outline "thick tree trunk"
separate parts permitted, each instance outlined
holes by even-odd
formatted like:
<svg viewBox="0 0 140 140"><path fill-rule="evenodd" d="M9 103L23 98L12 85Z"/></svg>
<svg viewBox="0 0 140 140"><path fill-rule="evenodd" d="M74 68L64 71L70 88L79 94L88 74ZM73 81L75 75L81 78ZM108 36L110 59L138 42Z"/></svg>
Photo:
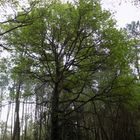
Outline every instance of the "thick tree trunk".
<svg viewBox="0 0 140 140"><path fill-rule="evenodd" d="M52 98L52 103L51 118L51 140L60 140L59 134L59 130L58 121L59 123L58 113L59 99L59 98L58 83L57 85L56 83Z"/></svg>
<svg viewBox="0 0 140 140"><path fill-rule="evenodd" d="M55 73L55 77L54 90L52 94L51 107L51 140L60 140L59 127L59 114L58 116L59 112L59 95L61 94L58 94L62 91L60 91L61 75L60 77L61 73L60 70L61 64L61 60L60 62L59 57L57 51L57 50L54 51L55 57L55 67L56 65Z"/></svg>

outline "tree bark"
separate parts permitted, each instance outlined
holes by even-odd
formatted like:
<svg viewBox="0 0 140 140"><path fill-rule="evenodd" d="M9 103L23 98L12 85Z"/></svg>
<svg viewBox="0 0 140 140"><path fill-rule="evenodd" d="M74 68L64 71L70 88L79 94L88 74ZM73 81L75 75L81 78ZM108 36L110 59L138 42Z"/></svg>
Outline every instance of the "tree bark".
<svg viewBox="0 0 140 140"><path fill-rule="evenodd" d="M58 116L58 112L59 98L58 88L58 84L56 84L55 87L53 94L52 101L52 108L51 112L52 110L51 115L51 140L60 140L59 133L59 128L58 124L59 120Z"/></svg>
<svg viewBox="0 0 140 140"><path fill-rule="evenodd" d="M12 140L20 140L20 126L19 115L19 111L20 101L19 100L20 96L20 92L21 82L19 82L17 87L16 88L16 97L15 110L15 119L14 128Z"/></svg>
<svg viewBox="0 0 140 140"><path fill-rule="evenodd" d="M55 65L56 67L55 72L55 76L54 89L52 94L51 107L51 140L60 140L59 127L59 115L58 117L59 109L59 93L61 92L60 90L60 86L59 88L61 81L61 80L60 76L61 78L60 74L61 76L60 68L61 62L60 62L57 50L55 48L54 52L55 60Z"/></svg>

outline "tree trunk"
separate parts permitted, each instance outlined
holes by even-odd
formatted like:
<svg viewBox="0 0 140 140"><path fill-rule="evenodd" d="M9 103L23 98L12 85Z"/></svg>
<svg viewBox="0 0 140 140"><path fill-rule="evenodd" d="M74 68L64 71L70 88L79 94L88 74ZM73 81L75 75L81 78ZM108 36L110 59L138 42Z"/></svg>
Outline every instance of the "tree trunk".
<svg viewBox="0 0 140 140"><path fill-rule="evenodd" d="M59 127L59 115L58 117L59 113L59 97L61 90L60 86L62 83L61 84L62 80L61 75L62 77L60 70L62 64L61 63L61 59L59 57L58 51L56 47L57 46L52 46L56 49L53 50L54 52L55 59L54 57L55 63L55 74L54 72L55 77L54 88L52 95L51 102L51 140L60 140Z"/></svg>
<svg viewBox="0 0 140 140"><path fill-rule="evenodd" d="M58 121L59 122L58 116L58 112L59 98L58 88L58 84L56 84L55 87L52 98L52 103L51 118L51 140L60 140L59 134L58 130L59 131Z"/></svg>
<svg viewBox="0 0 140 140"><path fill-rule="evenodd" d="M19 82L17 87L16 88L16 96L15 109L15 119L14 128L12 140L20 140L20 126L19 115L19 111L20 101L19 100L20 96L20 92L21 82Z"/></svg>

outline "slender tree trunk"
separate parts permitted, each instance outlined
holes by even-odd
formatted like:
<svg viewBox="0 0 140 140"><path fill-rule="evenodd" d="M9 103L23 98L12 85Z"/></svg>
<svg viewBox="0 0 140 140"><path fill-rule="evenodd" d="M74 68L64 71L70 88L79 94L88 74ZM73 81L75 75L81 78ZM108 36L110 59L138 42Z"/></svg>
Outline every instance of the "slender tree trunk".
<svg viewBox="0 0 140 140"><path fill-rule="evenodd" d="M12 108L11 121L11 140L12 140L13 135L12 137L13 134L13 130L14 126L13 122L14 124L14 104L12 102Z"/></svg>
<svg viewBox="0 0 140 140"><path fill-rule="evenodd" d="M8 109L7 116L5 124L5 127L3 136L3 140L6 140L7 134L7 125L9 117L11 107L11 103L9 101Z"/></svg>
<svg viewBox="0 0 140 140"><path fill-rule="evenodd" d="M23 99L22 110L22 117L21 124L22 128L21 126L21 132L22 136L21 139L24 140L24 126L23 128L24 124L24 104L25 104Z"/></svg>
<svg viewBox="0 0 140 140"><path fill-rule="evenodd" d="M25 117L24 115L25 122L24 120L25 123L24 126L25 124L24 129L24 140L28 139L27 138L27 127L28 123L27 125L27 120L28 108L27 110L28 106L27 101L26 99L25 113Z"/></svg>
<svg viewBox="0 0 140 140"><path fill-rule="evenodd" d="M21 82L19 82L17 87L16 88L16 96L15 109L15 119L14 128L12 140L20 140L20 123L19 116L19 112L20 100L19 102L20 94Z"/></svg>
<svg viewBox="0 0 140 140"><path fill-rule="evenodd" d="M40 140L42 140L42 118L43 120L42 115L42 110L40 105L39 112L40 112L39 117L39 137L38 135L39 139Z"/></svg>

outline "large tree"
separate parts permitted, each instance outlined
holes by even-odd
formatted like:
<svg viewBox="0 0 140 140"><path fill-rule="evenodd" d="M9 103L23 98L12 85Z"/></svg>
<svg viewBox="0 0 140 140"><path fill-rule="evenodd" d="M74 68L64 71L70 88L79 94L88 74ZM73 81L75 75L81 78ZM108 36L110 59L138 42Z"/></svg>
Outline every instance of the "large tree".
<svg viewBox="0 0 140 140"><path fill-rule="evenodd" d="M116 102L121 101L122 103L131 92L123 90L127 84L132 82L134 77L131 73L130 65L131 61L131 54L129 54L133 42L128 39L124 32L115 28L115 22L108 11L102 10L99 1L87 0L80 0L74 3L63 3L59 1L48 2L44 5L37 4L32 11L27 14L17 13L20 15L16 17L16 22L7 22L3 27L3 39L8 47L12 49L12 57L15 57L14 72L22 78L23 82L25 77L34 79L34 87L36 102L40 105L47 108L44 112L40 112L40 118L43 113L43 119L48 119L46 139L56 140L81 139L91 139L93 138L98 139L106 138L104 139L109 140L107 129L105 129L101 120L102 116L96 106L102 106L103 103L96 102L96 100L101 101ZM91 125L85 117L86 112L96 113L96 117L91 119ZM124 77L130 79L128 83L124 79ZM85 137L87 130L91 132ZM19 103L18 96L17 94L17 103ZM98 127L93 127L94 123ZM95 119L98 123L95 123L94 118ZM119 86L122 89L118 90ZM96 133L100 134L97 137ZM122 87L122 80L124 84ZM91 118L90 114L88 117Z"/></svg>

